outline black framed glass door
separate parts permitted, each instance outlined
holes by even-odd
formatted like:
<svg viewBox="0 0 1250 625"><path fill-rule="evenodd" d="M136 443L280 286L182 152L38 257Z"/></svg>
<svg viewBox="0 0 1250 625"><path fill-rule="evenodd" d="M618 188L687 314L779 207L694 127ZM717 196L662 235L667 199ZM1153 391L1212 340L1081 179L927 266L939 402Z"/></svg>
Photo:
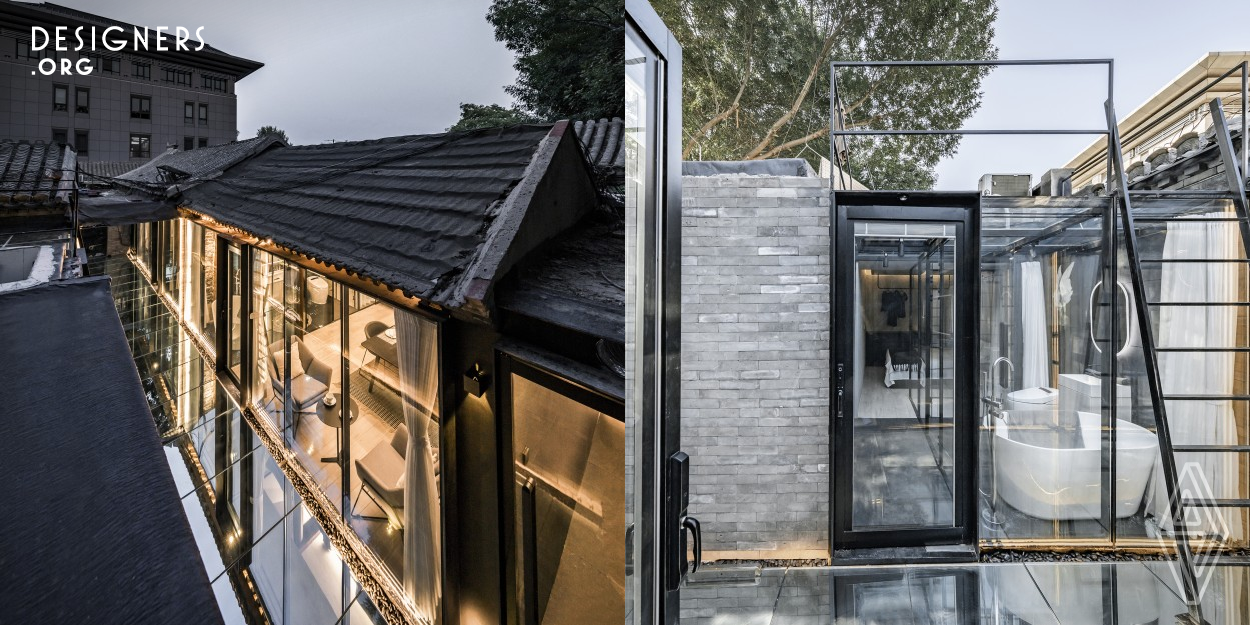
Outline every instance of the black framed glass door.
<svg viewBox="0 0 1250 625"><path fill-rule="evenodd" d="M975 329L976 239L972 236L975 196L940 194L927 198L871 193L837 193L834 264L833 445L833 529L835 549L971 544L974 537L972 482L975 472Z"/></svg>
<svg viewBox="0 0 1250 625"><path fill-rule="evenodd" d="M625 470L626 564L625 622L640 625L677 622L680 584L688 569L687 538L691 535L698 546L698 523L687 514L689 458L680 451L680 385L681 85L681 47L646 0L625 0L625 127L623 150L625 154L626 306Z"/></svg>

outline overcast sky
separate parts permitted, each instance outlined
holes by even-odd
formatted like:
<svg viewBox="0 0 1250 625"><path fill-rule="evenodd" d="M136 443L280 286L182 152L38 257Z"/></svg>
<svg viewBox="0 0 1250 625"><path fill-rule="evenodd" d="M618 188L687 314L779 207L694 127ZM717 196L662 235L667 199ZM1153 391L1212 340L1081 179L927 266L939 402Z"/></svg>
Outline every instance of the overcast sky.
<svg viewBox="0 0 1250 625"><path fill-rule="evenodd" d="M142 26L203 27L204 41L228 53L263 62L266 66L237 84L239 139L251 138L262 125L277 125L298 145L333 140L354 140L443 131L459 119L459 102L512 104L503 87L515 81L512 53L494 39L493 27L484 19L490 0L109 0L54 0L63 5Z"/></svg>
<svg viewBox="0 0 1250 625"><path fill-rule="evenodd" d="M999 17L994 38L1002 59L1075 58L1113 58L1115 62L1115 100L1117 116L1123 118L1208 52L1250 50L1250 0L999 0ZM1067 68L999 68L983 84L983 107L966 126L972 128L1105 128L1102 105L1106 97L1106 73L1102 68L1077 69ZM1061 167L1093 141L1094 136L1024 137L965 138L958 156L941 163L937 189L972 190L983 173L1030 173L1036 178L1048 168Z"/></svg>

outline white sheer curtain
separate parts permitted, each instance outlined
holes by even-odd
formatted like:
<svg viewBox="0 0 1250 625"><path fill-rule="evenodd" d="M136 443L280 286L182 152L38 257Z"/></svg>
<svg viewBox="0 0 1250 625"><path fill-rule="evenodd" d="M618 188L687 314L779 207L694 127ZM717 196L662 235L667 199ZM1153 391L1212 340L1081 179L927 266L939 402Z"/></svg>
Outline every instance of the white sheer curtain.
<svg viewBox="0 0 1250 625"><path fill-rule="evenodd" d="M1022 388L1051 387L1050 376L1049 335L1046 320L1047 297L1045 297L1041 263L1037 261L1031 261L1021 264L1021 312L1023 339Z"/></svg>
<svg viewBox="0 0 1250 625"><path fill-rule="evenodd" d="M433 448L429 435L432 416L438 414L438 354L437 325L407 311L395 310L400 384L403 390L403 411L409 434L406 458L407 467L405 477L403 566L405 590L413 600L418 613L437 623L441 596L441 550L439 492L434 469Z"/></svg>
<svg viewBox="0 0 1250 625"><path fill-rule="evenodd" d="M1163 352L1158 355L1164 394L1227 395L1233 393L1235 354L1226 352ZM1236 345L1236 308L1229 306L1161 307L1158 344L1162 347L1227 347ZM1171 302L1229 302L1238 300L1237 265L1232 263L1162 263L1160 300ZM1237 444L1236 421L1231 403L1225 400L1204 401L1168 401L1166 407L1173 445ZM1238 258L1237 224L1223 222L1168 223L1163 259ZM1218 453L1182 453L1177 456L1180 489L1202 497L1237 498L1238 484L1236 454ZM1164 528L1172 527L1167 510L1167 494L1160 475L1156 472L1155 514ZM1241 515L1235 510L1223 510L1224 522L1231 537L1241 538ZM1203 531L1223 531L1204 522ZM1208 217L1228 217L1229 212L1204 215Z"/></svg>

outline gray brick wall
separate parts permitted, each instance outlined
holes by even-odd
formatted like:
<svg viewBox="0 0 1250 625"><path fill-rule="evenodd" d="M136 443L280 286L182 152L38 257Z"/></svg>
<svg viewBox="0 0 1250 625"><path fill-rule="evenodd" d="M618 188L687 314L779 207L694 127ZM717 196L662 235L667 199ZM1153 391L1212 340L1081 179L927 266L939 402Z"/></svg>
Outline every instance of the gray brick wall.
<svg viewBox="0 0 1250 625"><path fill-rule="evenodd" d="M702 521L705 552L780 552L783 558L797 551L827 551L829 543L829 339L830 282L828 185L818 178L734 176L683 177L682 262L682 448L692 456L690 511Z"/></svg>

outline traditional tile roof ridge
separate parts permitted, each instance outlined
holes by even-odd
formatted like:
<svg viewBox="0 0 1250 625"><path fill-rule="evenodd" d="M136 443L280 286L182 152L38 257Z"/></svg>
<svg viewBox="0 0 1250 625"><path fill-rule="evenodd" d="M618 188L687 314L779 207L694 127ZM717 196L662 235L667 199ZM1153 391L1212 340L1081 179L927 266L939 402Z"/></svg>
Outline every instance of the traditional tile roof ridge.
<svg viewBox="0 0 1250 625"><path fill-rule="evenodd" d="M624 153L623 147L624 124L621 118L603 119L596 120L574 121L574 130L585 149L589 162L596 167L619 168L624 168Z"/></svg>

